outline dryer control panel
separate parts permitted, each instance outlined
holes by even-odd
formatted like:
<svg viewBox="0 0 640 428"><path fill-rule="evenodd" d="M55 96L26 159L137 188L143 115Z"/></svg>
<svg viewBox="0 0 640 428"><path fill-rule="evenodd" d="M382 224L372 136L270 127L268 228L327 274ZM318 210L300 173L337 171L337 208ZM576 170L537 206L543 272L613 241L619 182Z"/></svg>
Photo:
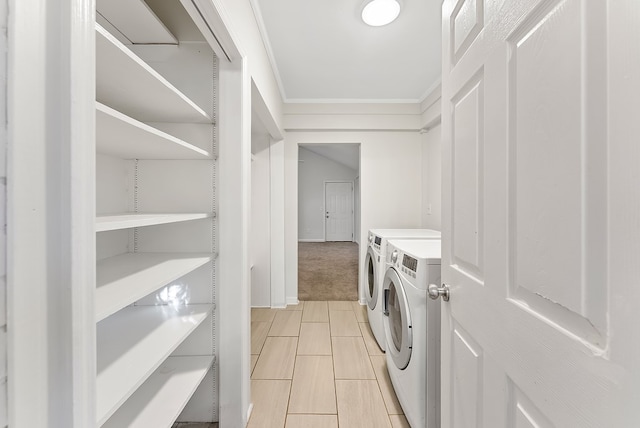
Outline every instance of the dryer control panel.
<svg viewBox="0 0 640 428"><path fill-rule="evenodd" d="M414 258L408 255L404 254L403 257L402 265L410 270L414 272L417 270L417 259Z"/></svg>
<svg viewBox="0 0 640 428"><path fill-rule="evenodd" d="M380 251L380 249L382 238L374 235L373 244L374 248Z"/></svg>
<svg viewBox="0 0 640 428"><path fill-rule="evenodd" d="M402 272L414 278L416 278L416 274L418 263L417 259L410 256L406 254L403 254L402 265Z"/></svg>

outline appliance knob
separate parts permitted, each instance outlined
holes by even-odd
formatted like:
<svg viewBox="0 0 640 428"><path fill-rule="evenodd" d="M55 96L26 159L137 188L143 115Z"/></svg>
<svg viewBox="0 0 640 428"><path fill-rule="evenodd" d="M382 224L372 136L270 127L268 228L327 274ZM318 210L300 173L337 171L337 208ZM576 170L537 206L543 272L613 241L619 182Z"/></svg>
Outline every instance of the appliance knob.
<svg viewBox="0 0 640 428"><path fill-rule="evenodd" d="M398 258L398 251L396 250L394 250L391 255L391 263L394 264L395 264Z"/></svg>

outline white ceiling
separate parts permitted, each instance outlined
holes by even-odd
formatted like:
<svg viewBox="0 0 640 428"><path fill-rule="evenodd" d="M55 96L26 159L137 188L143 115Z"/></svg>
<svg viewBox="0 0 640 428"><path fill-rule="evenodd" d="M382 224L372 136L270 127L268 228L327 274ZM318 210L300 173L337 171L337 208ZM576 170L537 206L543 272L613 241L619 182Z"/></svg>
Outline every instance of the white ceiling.
<svg viewBox="0 0 640 428"><path fill-rule="evenodd" d="M393 102L419 102L440 82L441 68L441 0L401 0L402 9L397 21L382 27L371 27L363 23L360 17L361 10L366 2L362 0L251 0L284 99L290 102L356 102L360 101Z"/></svg>
<svg viewBox="0 0 640 428"><path fill-rule="evenodd" d="M326 158L350 168L356 171L359 171L359 144L344 143L346 144L300 144L300 147L304 148Z"/></svg>

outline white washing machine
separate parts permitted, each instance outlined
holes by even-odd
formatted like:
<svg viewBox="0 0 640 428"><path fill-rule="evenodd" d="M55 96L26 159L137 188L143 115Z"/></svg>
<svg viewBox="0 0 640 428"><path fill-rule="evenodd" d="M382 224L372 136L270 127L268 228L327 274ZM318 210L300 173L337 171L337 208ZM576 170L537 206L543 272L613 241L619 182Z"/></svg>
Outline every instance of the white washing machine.
<svg viewBox="0 0 640 428"><path fill-rule="evenodd" d="M437 240L390 240L387 245L387 269L383 282L384 301L383 305L385 309L383 322L387 344L386 360L388 372L397 396L411 428L436 428L440 426L440 300L435 301L428 298L428 284L440 285L441 271L441 242Z"/></svg>
<svg viewBox="0 0 640 428"><path fill-rule="evenodd" d="M366 298L368 317L370 326L379 346L384 352L386 345L383 327L382 290L382 281L384 277L386 269L386 255L387 241L390 239L441 239L441 232L429 229L370 229L368 235L368 247L364 269L366 281Z"/></svg>

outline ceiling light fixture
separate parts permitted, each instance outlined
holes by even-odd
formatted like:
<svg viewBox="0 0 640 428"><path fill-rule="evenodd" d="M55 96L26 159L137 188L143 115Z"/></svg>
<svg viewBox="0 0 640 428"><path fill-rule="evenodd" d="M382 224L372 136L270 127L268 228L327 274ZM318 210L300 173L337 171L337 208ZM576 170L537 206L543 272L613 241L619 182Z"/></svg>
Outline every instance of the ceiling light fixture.
<svg viewBox="0 0 640 428"><path fill-rule="evenodd" d="M398 16L400 12L400 3L396 0L373 0L364 6L362 13L362 18L365 23L371 26L384 26L394 21Z"/></svg>

